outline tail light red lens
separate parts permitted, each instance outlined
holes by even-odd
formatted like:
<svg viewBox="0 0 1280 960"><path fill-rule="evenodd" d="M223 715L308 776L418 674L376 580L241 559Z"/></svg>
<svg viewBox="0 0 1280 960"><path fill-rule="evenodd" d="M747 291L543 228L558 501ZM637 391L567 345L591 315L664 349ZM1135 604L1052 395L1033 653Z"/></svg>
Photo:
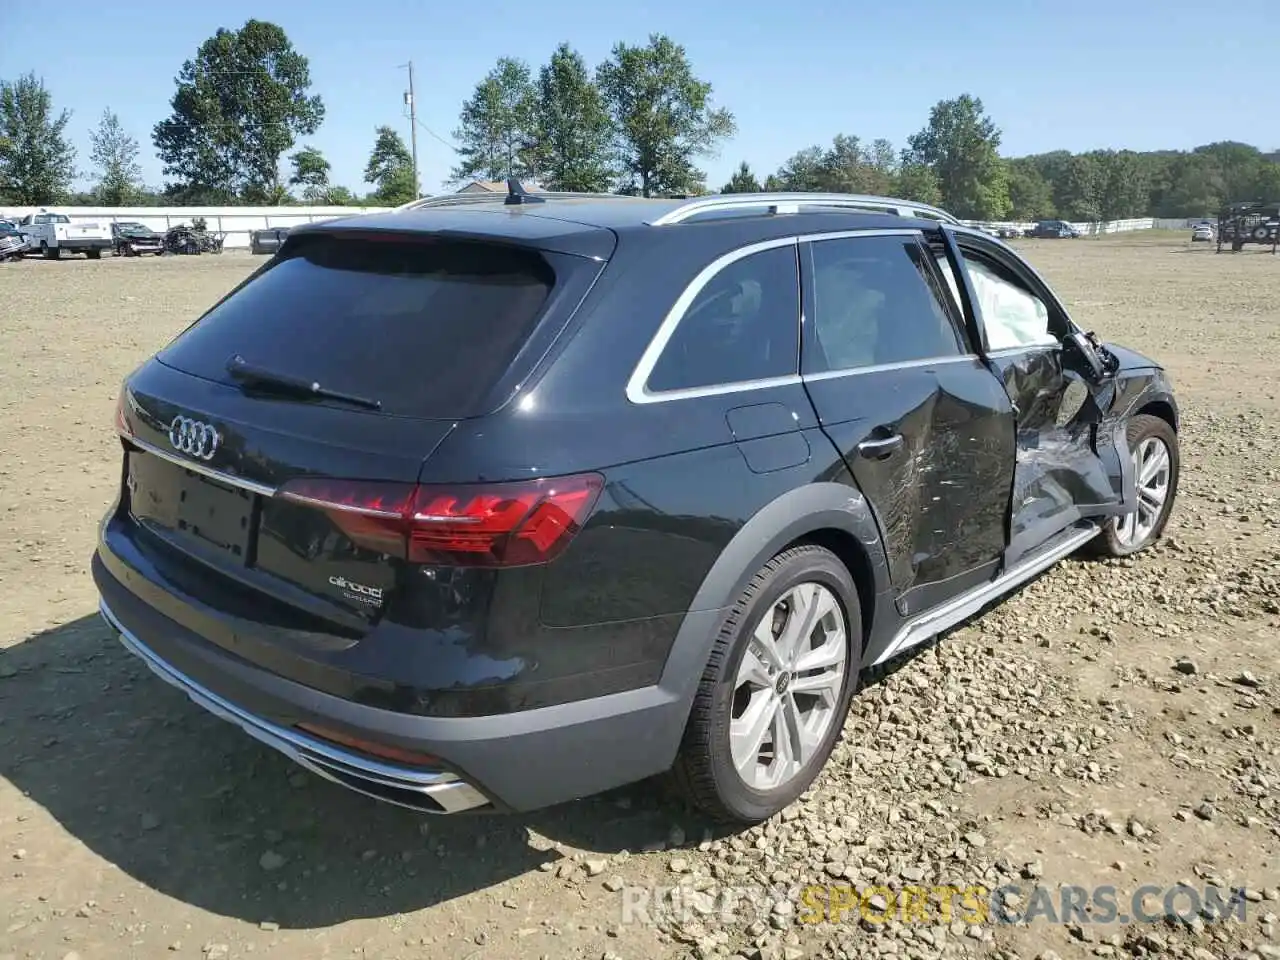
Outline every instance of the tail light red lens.
<svg viewBox="0 0 1280 960"><path fill-rule="evenodd" d="M344 534L357 545L416 563L436 565L502 567L546 563L562 553L594 507L604 482L596 473L511 483L450 486L418 485L304 478L287 483L277 496L325 511Z"/></svg>
<svg viewBox="0 0 1280 960"><path fill-rule="evenodd" d="M119 395L115 412L115 429L120 436L129 440L132 436L132 431L126 418L127 402L128 393L126 389L122 389Z"/></svg>

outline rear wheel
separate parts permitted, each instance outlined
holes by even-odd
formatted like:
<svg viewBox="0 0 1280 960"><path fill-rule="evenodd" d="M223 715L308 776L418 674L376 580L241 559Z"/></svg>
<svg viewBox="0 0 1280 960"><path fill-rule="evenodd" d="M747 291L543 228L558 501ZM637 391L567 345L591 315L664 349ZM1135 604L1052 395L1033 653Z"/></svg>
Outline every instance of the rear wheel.
<svg viewBox="0 0 1280 960"><path fill-rule="evenodd" d="M773 558L757 573L733 607L716 640L695 699L674 771L677 783L691 803L717 819L742 823L762 822L793 802L819 775L837 741L858 679L862 641L858 594L848 570L834 554L819 546L794 547Z"/></svg>
<svg viewBox="0 0 1280 960"><path fill-rule="evenodd" d="M1147 547L1161 536L1168 521L1177 492L1180 464L1177 436L1171 426L1159 417L1143 414L1132 419L1126 432L1134 467L1137 505L1133 512L1111 519L1095 542L1097 552L1107 556L1120 557L1132 555Z"/></svg>

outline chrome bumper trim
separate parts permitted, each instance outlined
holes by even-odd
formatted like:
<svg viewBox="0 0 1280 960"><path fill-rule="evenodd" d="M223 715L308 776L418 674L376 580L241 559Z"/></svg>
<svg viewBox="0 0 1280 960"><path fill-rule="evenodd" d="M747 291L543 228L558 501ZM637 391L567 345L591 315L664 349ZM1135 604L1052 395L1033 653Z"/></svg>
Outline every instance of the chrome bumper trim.
<svg viewBox="0 0 1280 960"><path fill-rule="evenodd" d="M216 716L239 727L246 733L325 779L371 797L422 812L442 814L455 813L480 807L489 803L488 798L449 771L425 771L382 763L273 723L253 714L210 691L165 661L123 626L104 601L100 601L100 612L105 621L118 633L121 643L161 679L185 693L194 703Z"/></svg>

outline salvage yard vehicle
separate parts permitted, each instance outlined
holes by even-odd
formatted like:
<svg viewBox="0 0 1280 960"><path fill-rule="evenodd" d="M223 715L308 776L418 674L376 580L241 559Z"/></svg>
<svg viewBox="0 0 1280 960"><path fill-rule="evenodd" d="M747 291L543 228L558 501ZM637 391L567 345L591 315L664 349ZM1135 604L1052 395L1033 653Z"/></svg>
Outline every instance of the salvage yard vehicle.
<svg viewBox="0 0 1280 960"><path fill-rule="evenodd" d="M225 240L225 234L209 232L204 218L196 217L191 224L180 224L167 229L163 239L164 250L174 254L195 255L206 253L221 254Z"/></svg>
<svg viewBox="0 0 1280 960"><path fill-rule="evenodd" d="M513 181L505 198L420 200L396 211L295 227L277 255L124 380L117 412L122 478L91 563L104 617L130 651L192 700L323 777L382 800L430 813L532 810L667 772L698 807L727 822L759 823L795 801L825 766L863 673L955 626L1075 552L1133 556L1162 536L1179 480L1178 408L1159 363L1079 329L1046 282L1008 245L933 208L889 214L892 198L813 194L742 194L675 200L527 192Z"/></svg>
<svg viewBox="0 0 1280 960"><path fill-rule="evenodd" d="M1231 204L1219 214L1217 236L1219 252L1224 245L1228 245L1234 253L1241 251L1247 243L1275 245L1280 231L1280 203L1256 201Z"/></svg>
<svg viewBox="0 0 1280 960"><path fill-rule="evenodd" d="M114 252L118 256L139 256L146 254L162 255L164 251L164 236L139 222L125 221L112 224Z"/></svg>
<svg viewBox="0 0 1280 960"><path fill-rule="evenodd" d="M84 253L89 259L99 259L104 250L110 250L113 244L111 229L109 223L98 221L73 221L66 215L43 210L38 213L28 215L19 222L19 229L27 236L29 249L38 251L47 259L59 259L63 253Z"/></svg>
<svg viewBox="0 0 1280 960"><path fill-rule="evenodd" d="M17 225L9 221L0 220L0 262L21 259L27 248L27 240L25 235L17 229Z"/></svg>

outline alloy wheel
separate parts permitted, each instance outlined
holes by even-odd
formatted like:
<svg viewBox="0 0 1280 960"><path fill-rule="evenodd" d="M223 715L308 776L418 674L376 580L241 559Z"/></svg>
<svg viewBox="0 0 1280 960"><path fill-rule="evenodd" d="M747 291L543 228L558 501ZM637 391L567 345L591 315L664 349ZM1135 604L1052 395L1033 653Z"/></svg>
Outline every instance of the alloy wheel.
<svg viewBox="0 0 1280 960"><path fill-rule="evenodd" d="M1133 455L1137 501L1136 510L1114 519L1116 539L1127 548L1145 542L1157 527L1161 518L1170 489L1172 462L1170 452L1164 441L1158 437L1148 437L1139 444Z"/></svg>
<svg viewBox="0 0 1280 960"><path fill-rule="evenodd" d="M847 668L848 634L844 611L833 592L821 584L807 581L791 588L771 606L755 627L736 674L729 735L733 763L745 785L760 791L774 790L800 774L819 750L836 719Z"/></svg>

